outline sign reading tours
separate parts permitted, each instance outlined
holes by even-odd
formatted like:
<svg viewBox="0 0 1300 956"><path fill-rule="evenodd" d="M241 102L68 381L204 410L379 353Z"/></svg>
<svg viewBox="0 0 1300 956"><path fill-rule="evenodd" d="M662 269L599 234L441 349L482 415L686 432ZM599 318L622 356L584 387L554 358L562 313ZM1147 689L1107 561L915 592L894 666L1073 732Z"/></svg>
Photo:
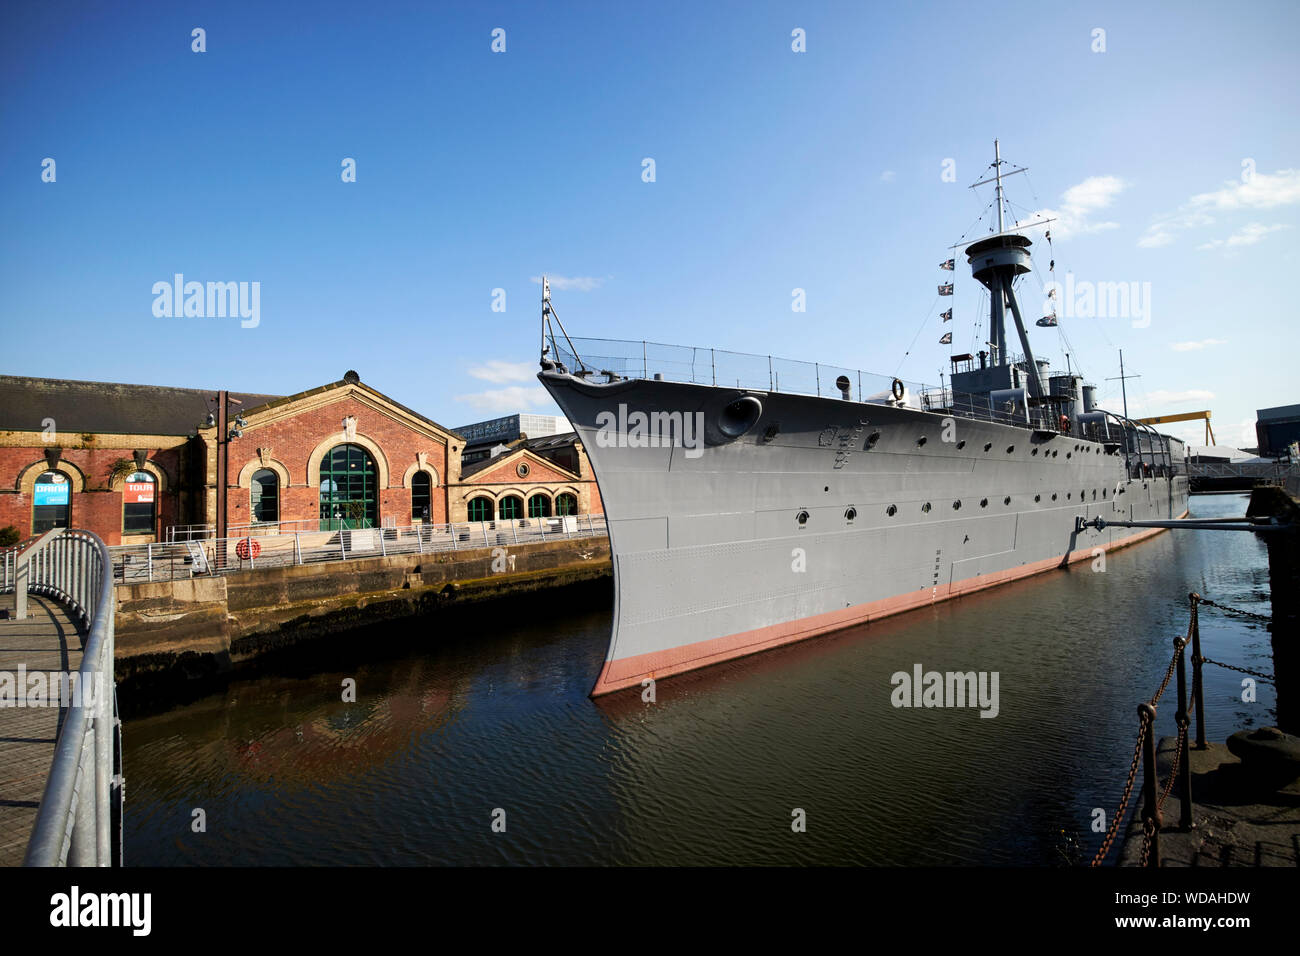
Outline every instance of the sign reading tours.
<svg viewBox="0 0 1300 956"><path fill-rule="evenodd" d="M154 502L155 486L152 477L147 473L137 472L128 477L125 484L124 493L124 503L131 504L150 504Z"/></svg>

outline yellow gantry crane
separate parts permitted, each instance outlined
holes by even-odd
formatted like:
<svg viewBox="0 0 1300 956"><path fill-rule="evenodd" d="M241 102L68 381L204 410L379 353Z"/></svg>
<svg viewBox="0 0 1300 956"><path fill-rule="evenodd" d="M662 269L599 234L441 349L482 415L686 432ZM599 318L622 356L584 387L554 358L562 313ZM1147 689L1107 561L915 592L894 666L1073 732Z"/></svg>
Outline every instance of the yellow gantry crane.
<svg viewBox="0 0 1300 956"><path fill-rule="evenodd" d="M1206 444L1211 446L1216 444L1211 426L1211 412L1207 410L1145 418L1136 420L1140 423L1151 424L1169 423L1204 419L1205 424Z"/></svg>

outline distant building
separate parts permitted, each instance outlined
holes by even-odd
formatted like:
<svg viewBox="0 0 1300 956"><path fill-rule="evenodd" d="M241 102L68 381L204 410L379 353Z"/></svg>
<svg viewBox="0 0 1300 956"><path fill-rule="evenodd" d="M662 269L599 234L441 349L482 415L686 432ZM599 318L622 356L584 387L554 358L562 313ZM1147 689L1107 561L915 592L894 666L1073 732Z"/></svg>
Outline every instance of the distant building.
<svg viewBox="0 0 1300 956"><path fill-rule="evenodd" d="M1293 442L1300 440L1300 404L1290 405L1257 410L1256 432L1258 443L1258 454L1262 457L1273 457L1283 454Z"/></svg>
<svg viewBox="0 0 1300 956"><path fill-rule="evenodd" d="M289 396L243 393L229 395L243 421L227 442L226 474L218 475L217 428L207 418L216 408L215 390L0 376L0 529L12 526L22 539L62 526L92 530L111 545L166 541L170 526L215 526L218 496L224 496L229 536L254 527L260 531L316 531L472 520L535 519L602 511L586 453L574 434L555 436L555 430L570 431L563 417L519 415L476 426L483 460L477 464L461 458L467 443L461 435L396 402L349 372L341 380Z"/></svg>
<svg viewBox="0 0 1300 956"><path fill-rule="evenodd" d="M512 415L458 427L455 431L464 437L466 442L462 459L467 464L488 459L501 453L520 440L537 438L566 433L573 429L564 417L535 414L517 413Z"/></svg>

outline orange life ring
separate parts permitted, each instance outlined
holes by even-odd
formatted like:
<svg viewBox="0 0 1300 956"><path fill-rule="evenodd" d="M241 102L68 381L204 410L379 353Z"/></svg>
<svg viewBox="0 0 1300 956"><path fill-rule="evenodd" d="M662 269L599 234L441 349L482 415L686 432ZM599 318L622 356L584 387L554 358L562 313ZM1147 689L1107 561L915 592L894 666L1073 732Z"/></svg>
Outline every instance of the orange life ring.
<svg viewBox="0 0 1300 956"><path fill-rule="evenodd" d="M246 537L239 542L236 547L236 554L242 560L247 560L258 557L261 551L260 543L250 537Z"/></svg>

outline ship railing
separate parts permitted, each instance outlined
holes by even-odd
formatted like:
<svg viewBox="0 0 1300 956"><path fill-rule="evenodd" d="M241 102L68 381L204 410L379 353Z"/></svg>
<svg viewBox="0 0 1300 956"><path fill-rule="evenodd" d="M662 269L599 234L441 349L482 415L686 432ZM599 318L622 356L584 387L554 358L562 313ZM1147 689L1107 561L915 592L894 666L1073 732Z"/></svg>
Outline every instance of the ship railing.
<svg viewBox="0 0 1300 956"><path fill-rule="evenodd" d="M199 576L391 556L513 546L566 539L605 537L608 532L604 514L581 514L375 528L330 528L328 521L316 521L317 530L301 530L272 535L245 534L236 536L109 547L114 582L119 584L182 580Z"/></svg>
<svg viewBox="0 0 1300 956"><path fill-rule="evenodd" d="M1055 428L1057 424L1039 409L1029 409L1029 415L991 407L988 394L972 394L845 367L785 359L774 356L642 341L584 338L551 341L552 356L569 370L598 383L627 379L657 380L831 398L844 398L846 385L848 397L867 402L890 402L899 381L905 390L902 405L967 418L1031 428Z"/></svg>

